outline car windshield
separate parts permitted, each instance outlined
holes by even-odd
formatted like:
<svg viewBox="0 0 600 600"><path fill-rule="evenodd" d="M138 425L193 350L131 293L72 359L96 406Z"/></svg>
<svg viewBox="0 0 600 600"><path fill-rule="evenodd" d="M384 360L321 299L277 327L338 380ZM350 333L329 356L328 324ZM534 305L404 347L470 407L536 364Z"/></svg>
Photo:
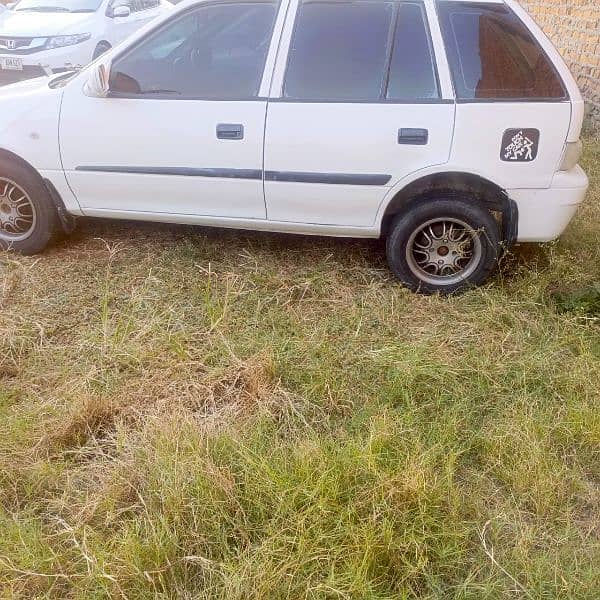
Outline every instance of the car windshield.
<svg viewBox="0 0 600 600"><path fill-rule="evenodd" d="M95 12L101 4L102 0L20 0L13 9L14 11L51 12L68 12L72 13L83 12Z"/></svg>

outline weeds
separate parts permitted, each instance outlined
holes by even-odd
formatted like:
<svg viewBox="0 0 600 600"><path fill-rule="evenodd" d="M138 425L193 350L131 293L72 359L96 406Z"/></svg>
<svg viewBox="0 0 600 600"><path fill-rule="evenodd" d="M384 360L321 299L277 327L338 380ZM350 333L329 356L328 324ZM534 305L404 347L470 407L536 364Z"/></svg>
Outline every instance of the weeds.
<svg viewBox="0 0 600 600"><path fill-rule="evenodd" d="M600 340L596 309L599 278L600 148L589 146L586 166L594 185L587 203L561 242L515 249L491 284L457 298L416 297L396 284L386 269L380 243L294 237L142 224L87 222L62 245L34 259L0 255L0 585L4 597L114 598L475 598L597 598L600 587L600 395Z"/></svg>

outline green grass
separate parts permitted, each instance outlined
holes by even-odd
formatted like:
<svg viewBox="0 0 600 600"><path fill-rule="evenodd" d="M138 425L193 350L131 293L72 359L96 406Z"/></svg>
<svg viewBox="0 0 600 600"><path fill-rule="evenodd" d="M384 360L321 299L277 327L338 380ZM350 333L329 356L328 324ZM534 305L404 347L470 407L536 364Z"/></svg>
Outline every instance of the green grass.
<svg viewBox="0 0 600 600"><path fill-rule="evenodd" d="M36 258L0 255L0 588L5 598L221 598L225 599L598 598L600 587L600 339L598 304L600 277L600 145L589 142L585 163L594 184L587 203L559 243L516 248L489 286L450 299L416 296L397 285L386 268L381 243L309 238L114 222L85 222L70 240Z"/></svg>

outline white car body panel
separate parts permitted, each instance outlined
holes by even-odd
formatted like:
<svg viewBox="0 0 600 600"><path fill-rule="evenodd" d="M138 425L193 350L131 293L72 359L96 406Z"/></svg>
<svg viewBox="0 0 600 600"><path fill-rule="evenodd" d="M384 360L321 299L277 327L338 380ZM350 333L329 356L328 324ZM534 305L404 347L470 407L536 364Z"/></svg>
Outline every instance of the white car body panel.
<svg viewBox="0 0 600 600"><path fill-rule="evenodd" d="M507 189L508 194L517 204L520 216L519 223L519 242L545 242L554 240L561 235L575 214L579 206L584 200L588 185L588 179L581 167L577 166L571 170L556 173L550 187L545 189Z"/></svg>
<svg viewBox="0 0 600 600"><path fill-rule="evenodd" d="M454 120L454 104L370 104L283 102L270 103L267 122L265 150L265 171L339 174L354 173L360 182L360 174L379 175L390 180L383 185L353 185L272 181L265 181L265 193L268 217L277 221L305 221L317 224L374 226L378 208L389 187L393 186L402 178L422 168L447 163L450 153ZM400 128L425 128L430 132L429 143L423 146L404 145L398 144L398 133Z"/></svg>
<svg viewBox="0 0 600 600"><path fill-rule="evenodd" d="M262 180L262 161L266 102L227 102L118 99L82 97L81 90L73 86L64 91L63 113L70 116L61 122L61 146L63 165L68 180L83 209L94 208L160 213L169 211L176 213L248 218L266 218ZM215 136L218 123L244 123L244 137L242 141L220 140ZM86 128L86 143L82 147L80 125L92 113L95 119ZM189 173L162 175L150 171L176 169L187 168ZM256 170L257 176L245 178L237 171ZM225 167L232 172L226 177L219 177L217 172ZM97 166L112 167L111 172L96 171ZM211 169L217 170L216 176L202 174ZM118 173L124 169L129 169L129 173Z"/></svg>
<svg viewBox="0 0 600 600"><path fill-rule="evenodd" d="M545 103L529 102L513 103L509 102L493 103L491 110L489 102L481 103L457 103L456 108L456 123L453 147L448 170L478 174L505 189L512 188L542 188L549 187L555 172L559 167L569 129L571 114L571 106L569 102L553 102ZM538 156L535 161L517 163L500 161L500 142L505 130L517 127L536 128L540 130L540 140ZM497 140L497 144L489 144L490 139Z"/></svg>
<svg viewBox="0 0 600 600"><path fill-rule="evenodd" d="M560 236L585 194L588 179L578 166L565 173L559 170L566 143L579 139L583 115L583 100L572 75L552 45L514 0L505 1L535 34L565 83L571 100L563 102L456 102L434 0L425 0L442 97L439 103L410 104L374 103L319 103L282 101L282 88L298 0L283 0L275 29L258 98L253 101L216 101L92 98L83 93L89 75L86 69L63 89L50 90L44 80L0 89L0 116L0 141L0 148L22 157L55 185L68 211L74 214L325 235L379 237L388 204L409 184L429 175L460 172L480 177L507 191L519 208L519 241L546 241ZM539 154L534 162L516 163L500 162L500 141L506 128L535 127L540 130ZM331 175L341 174L390 176L386 182L372 185L278 180L270 172ZM153 172L185 168L190 170L223 169L259 172L261 177L241 178ZM428 128L428 145L403 146L396 143L399 128ZM139 30L100 61L109 67L115 56L164 22L160 18ZM243 123L245 130L244 141L216 140L215 129L219 123ZM176 14L200 2L192 0L173 9Z"/></svg>
<svg viewBox="0 0 600 600"><path fill-rule="evenodd" d="M1 114L2 118L0 128L0 148L13 153L27 161L38 170L62 170L58 137L60 109L62 90L49 88L45 79L35 79L16 84L0 89Z"/></svg>

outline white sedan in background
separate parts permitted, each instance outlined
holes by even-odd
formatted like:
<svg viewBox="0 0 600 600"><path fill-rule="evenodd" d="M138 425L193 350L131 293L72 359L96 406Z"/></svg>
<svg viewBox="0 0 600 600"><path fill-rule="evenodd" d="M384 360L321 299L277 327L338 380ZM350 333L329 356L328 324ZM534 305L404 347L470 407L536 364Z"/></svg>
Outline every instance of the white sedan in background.
<svg viewBox="0 0 600 600"><path fill-rule="evenodd" d="M9 10L0 10L0 86L27 79L81 68L123 40L142 26L171 8L171 4L165 0L20 0Z"/></svg>

